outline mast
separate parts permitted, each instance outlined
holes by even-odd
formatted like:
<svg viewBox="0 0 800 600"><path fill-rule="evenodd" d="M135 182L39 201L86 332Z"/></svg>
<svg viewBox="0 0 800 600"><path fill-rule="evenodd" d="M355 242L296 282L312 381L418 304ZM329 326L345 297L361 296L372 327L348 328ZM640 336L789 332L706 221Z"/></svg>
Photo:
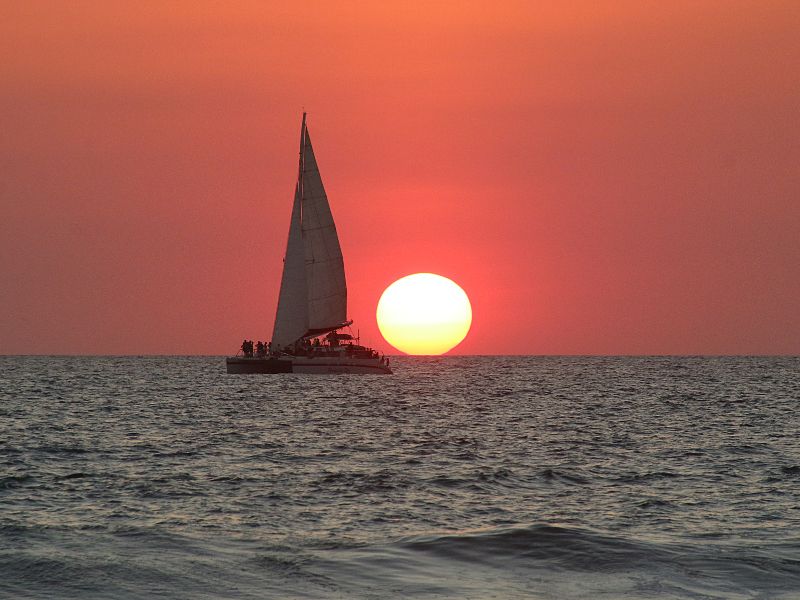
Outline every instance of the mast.
<svg viewBox="0 0 800 600"><path fill-rule="evenodd" d="M302 116L300 145L299 154L299 158L298 179L297 183L299 195L301 199L301 203L302 205L303 193L303 185L304 163L306 132L306 112L304 111Z"/></svg>

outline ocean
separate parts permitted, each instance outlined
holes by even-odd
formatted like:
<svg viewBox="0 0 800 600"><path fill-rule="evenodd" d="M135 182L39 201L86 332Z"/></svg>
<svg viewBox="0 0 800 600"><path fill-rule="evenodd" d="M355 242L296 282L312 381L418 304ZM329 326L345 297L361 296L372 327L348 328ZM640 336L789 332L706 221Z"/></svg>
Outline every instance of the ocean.
<svg viewBox="0 0 800 600"><path fill-rule="evenodd" d="M479 599L800 598L800 357L490 357L392 358L392 376L226 375L223 357L0 357L0 597L49 599L220 598L474 598Z"/></svg>

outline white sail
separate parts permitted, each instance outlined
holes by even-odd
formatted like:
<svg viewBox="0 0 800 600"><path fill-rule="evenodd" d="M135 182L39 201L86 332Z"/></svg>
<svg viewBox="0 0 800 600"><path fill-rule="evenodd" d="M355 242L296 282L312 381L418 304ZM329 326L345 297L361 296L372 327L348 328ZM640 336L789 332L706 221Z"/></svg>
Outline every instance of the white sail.
<svg viewBox="0 0 800 600"><path fill-rule="evenodd" d="M272 342L274 348L281 349L307 335L329 331L340 327L346 323L347 297L343 259L335 226L306 127L304 114L301 132L300 165L290 225Z"/></svg>
<svg viewBox="0 0 800 600"><path fill-rule="evenodd" d="M326 331L342 326L347 321L347 294L343 258L336 229L313 150L307 128L304 126L304 136L301 183L302 189L302 228L305 251L305 265L308 300L308 332Z"/></svg>
<svg viewBox="0 0 800 600"><path fill-rule="evenodd" d="M296 189L291 218L278 303L272 339L272 348L279 349L292 344L304 335L308 328L308 299L305 269L305 251L302 237L301 224L301 196L298 182Z"/></svg>

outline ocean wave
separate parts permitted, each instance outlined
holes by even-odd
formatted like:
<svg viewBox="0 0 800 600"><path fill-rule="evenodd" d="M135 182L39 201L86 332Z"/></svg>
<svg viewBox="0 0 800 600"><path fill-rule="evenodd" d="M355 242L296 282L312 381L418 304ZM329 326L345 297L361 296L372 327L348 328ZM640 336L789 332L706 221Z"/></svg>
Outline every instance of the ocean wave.
<svg viewBox="0 0 800 600"><path fill-rule="evenodd" d="M476 477L479 481L498 483L496 482L505 483L514 477L514 472L510 469L502 467L495 469L482 469L477 472Z"/></svg>
<svg viewBox="0 0 800 600"><path fill-rule="evenodd" d="M94 450L78 446L45 445L42 445L37 447L32 448L33 451L56 455L61 454L85 454L93 451Z"/></svg>
<svg viewBox="0 0 800 600"><path fill-rule="evenodd" d="M546 481L558 481L577 484L584 484L589 483L587 479L578 475L557 470L550 468L546 468L538 474L540 478Z"/></svg>
<svg viewBox="0 0 800 600"><path fill-rule="evenodd" d="M429 553L457 560L493 564L505 563L509 560L541 561L558 564L561 568L592 571L597 570L606 571L619 568L628 568L635 563L656 558L666 560L674 557L675 553L643 542L635 542L600 534L584 529L541 524L527 527L483 530L436 536L423 536L402 541L401 545L407 549Z"/></svg>
<svg viewBox="0 0 800 600"><path fill-rule="evenodd" d="M65 480L77 479L91 477L92 475L87 473L81 472L74 472L63 475L59 476L58 479Z"/></svg>
<svg viewBox="0 0 800 600"><path fill-rule="evenodd" d="M639 508L661 508L673 506L671 502L661 499L657 498L647 498L638 503Z"/></svg>
<svg viewBox="0 0 800 600"><path fill-rule="evenodd" d="M24 474L8 475L0 477L0 490L5 490L19 487L26 483L33 481L33 476L23 473Z"/></svg>
<svg viewBox="0 0 800 600"><path fill-rule="evenodd" d="M398 473L385 469L374 472L358 472L352 471L326 472L318 481L318 488L323 489L340 489L344 488L350 491L362 493L385 492L408 486L410 482Z"/></svg>
<svg viewBox="0 0 800 600"><path fill-rule="evenodd" d="M791 465L789 466L783 466L776 470L770 470L764 480L765 482L770 483L793 482L796 478L800 478L800 465Z"/></svg>
<svg viewBox="0 0 800 600"><path fill-rule="evenodd" d="M402 596L524 598L593 598L599 596L631 599L667 597L721 599L762 597L790 599L800 586L800 546L789 544L755 548L725 543L700 545L630 537L621 534L560 525L536 524L531 526L467 531L408 537L389 544L328 551L326 556L309 567L310 571L336 579L338 592L357 596L366 589L392 589L393 597Z"/></svg>
<svg viewBox="0 0 800 600"><path fill-rule="evenodd" d="M655 480L674 478L678 477L679 475L675 473L666 471L655 471L657 472L634 473L615 478L614 481L621 483L643 483Z"/></svg>

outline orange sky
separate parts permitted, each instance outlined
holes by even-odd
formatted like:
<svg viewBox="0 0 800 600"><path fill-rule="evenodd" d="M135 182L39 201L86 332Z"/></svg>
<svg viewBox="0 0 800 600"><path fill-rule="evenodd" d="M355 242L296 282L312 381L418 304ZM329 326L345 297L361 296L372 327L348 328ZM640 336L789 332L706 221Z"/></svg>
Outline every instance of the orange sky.
<svg viewBox="0 0 800 600"><path fill-rule="evenodd" d="M365 340L387 352L374 319L379 293L396 278L418 271L436 272L457 281L473 299L474 328L455 353L481 354L800 353L800 5L796 2L590 2L532 8L530 2L337 3L193 2L18 2L0 7L0 166L0 353L234 353L243 336L266 339L271 333L294 185L301 110L309 111L309 128L340 233L350 293L350 313Z"/></svg>

